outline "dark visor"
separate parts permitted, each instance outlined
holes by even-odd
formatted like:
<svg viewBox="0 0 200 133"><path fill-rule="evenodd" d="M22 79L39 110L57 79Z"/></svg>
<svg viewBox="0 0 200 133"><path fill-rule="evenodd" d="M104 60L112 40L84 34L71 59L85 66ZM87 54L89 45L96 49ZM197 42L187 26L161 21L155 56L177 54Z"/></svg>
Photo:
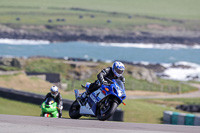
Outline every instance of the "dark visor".
<svg viewBox="0 0 200 133"><path fill-rule="evenodd" d="M57 94L59 92L53 92L52 90L52 94Z"/></svg>
<svg viewBox="0 0 200 133"><path fill-rule="evenodd" d="M122 74L124 70L121 70L115 67L115 71L119 74Z"/></svg>

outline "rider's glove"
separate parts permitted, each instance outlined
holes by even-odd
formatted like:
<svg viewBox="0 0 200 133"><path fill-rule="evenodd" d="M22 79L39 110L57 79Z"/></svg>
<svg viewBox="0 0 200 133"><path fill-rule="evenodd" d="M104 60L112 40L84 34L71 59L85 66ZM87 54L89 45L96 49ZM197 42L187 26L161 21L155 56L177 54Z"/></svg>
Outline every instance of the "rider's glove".
<svg viewBox="0 0 200 133"><path fill-rule="evenodd" d="M62 110L63 108L63 106L58 106L57 108L58 110Z"/></svg>
<svg viewBox="0 0 200 133"><path fill-rule="evenodd" d="M110 85L106 80L105 82L104 80L103 85L109 86Z"/></svg>

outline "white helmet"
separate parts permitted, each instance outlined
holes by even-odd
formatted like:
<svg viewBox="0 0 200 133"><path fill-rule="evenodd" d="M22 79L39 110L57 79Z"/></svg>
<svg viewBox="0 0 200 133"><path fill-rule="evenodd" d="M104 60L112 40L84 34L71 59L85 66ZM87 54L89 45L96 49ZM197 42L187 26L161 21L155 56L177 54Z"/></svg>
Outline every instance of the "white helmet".
<svg viewBox="0 0 200 133"><path fill-rule="evenodd" d="M113 64L112 69L113 73L118 77L121 77L125 69L125 68L124 64L118 61L115 61Z"/></svg>
<svg viewBox="0 0 200 133"><path fill-rule="evenodd" d="M51 95L54 97L56 97L58 94L58 87L56 86L52 86L50 90L51 91Z"/></svg>

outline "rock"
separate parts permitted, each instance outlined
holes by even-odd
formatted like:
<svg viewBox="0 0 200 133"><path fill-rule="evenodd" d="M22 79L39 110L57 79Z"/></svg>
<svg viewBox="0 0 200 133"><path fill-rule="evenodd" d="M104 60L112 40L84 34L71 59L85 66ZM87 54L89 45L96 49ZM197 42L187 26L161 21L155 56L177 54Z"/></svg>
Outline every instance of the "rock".
<svg viewBox="0 0 200 133"><path fill-rule="evenodd" d="M0 65L7 66L11 66L12 58L0 58Z"/></svg>
<svg viewBox="0 0 200 133"><path fill-rule="evenodd" d="M191 68L191 66L185 65L181 65L179 64L177 65L173 63L171 67L172 68L178 68L187 69Z"/></svg>
<svg viewBox="0 0 200 133"><path fill-rule="evenodd" d="M68 73L68 78L72 78L78 80L85 80L91 77L93 73L93 70L88 67L83 66L79 66L73 69L73 70Z"/></svg>
<svg viewBox="0 0 200 133"><path fill-rule="evenodd" d="M155 73L161 73L166 70L166 68L160 64L150 64L146 65L141 63L134 63L133 65L141 67L145 67L145 68L153 70Z"/></svg>
<svg viewBox="0 0 200 133"><path fill-rule="evenodd" d="M15 67L19 68L23 68L25 66L26 62L26 60L21 58L0 58L0 65L7 66Z"/></svg>
<svg viewBox="0 0 200 133"><path fill-rule="evenodd" d="M141 80L148 80L146 81L153 83L157 83L155 84L159 83L157 79L157 77L153 71L149 69L147 69L143 67L138 67L134 66L132 70L128 70L129 75L130 74L135 78Z"/></svg>

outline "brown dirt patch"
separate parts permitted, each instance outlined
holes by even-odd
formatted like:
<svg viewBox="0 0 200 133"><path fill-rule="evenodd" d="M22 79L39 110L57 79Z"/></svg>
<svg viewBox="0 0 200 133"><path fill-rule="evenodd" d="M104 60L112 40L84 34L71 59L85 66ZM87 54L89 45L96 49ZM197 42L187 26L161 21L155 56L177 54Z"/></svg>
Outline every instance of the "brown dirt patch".
<svg viewBox="0 0 200 133"><path fill-rule="evenodd" d="M0 86L3 87L8 88L12 88L16 90L20 90L30 92L45 94L50 91L51 86L53 86L53 84L38 78L29 77L25 74L24 73L20 74L12 75L0 76ZM59 91L62 93L68 93L66 92L65 92L60 89Z"/></svg>

